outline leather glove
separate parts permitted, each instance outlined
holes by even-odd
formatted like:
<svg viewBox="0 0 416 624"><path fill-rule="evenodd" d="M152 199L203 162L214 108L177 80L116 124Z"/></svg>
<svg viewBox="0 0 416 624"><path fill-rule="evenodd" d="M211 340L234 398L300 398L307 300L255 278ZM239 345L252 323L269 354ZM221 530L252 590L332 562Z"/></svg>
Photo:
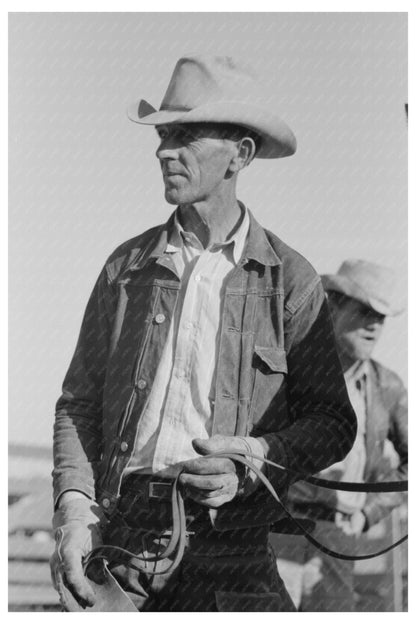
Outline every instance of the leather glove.
<svg viewBox="0 0 416 624"><path fill-rule="evenodd" d="M180 477L180 481L185 488L188 496L202 505L212 508L216 508L233 499L238 495L245 496L253 492L257 487L260 481L252 471L247 471L243 465L226 458L210 458L202 457L186 461L183 466L183 472ZM264 450L261 444L255 437L245 437L216 435L208 439L194 439L192 443L195 450L203 456L220 451L243 451L250 459L250 453L264 458ZM264 462L257 460L252 460L260 470L264 469Z"/></svg>
<svg viewBox="0 0 416 624"><path fill-rule="evenodd" d="M98 504L86 497L63 501L53 516L53 527L55 531L56 548L50 560L51 573L53 585L60 595L61 600L64 605L65 600L63 584L67 587L78 603L82 606L93 606L95 602L95 595L91 586L84 575L82 564L82 559L91 550L102 544L100 523L104 523L105 516Z"/></svg>

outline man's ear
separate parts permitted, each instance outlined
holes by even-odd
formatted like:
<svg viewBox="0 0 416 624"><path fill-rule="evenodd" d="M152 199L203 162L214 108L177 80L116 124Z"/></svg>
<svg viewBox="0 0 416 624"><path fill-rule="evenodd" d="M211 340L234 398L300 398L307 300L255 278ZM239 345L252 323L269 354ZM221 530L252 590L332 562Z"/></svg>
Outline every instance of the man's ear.
<svg viewBox="0 0 416 624"><path fill-rule="evenodd" d="M229 168L229 172L236 173L245 167L247 167L253 159L256 151L256 147L253 139L249 137L245 137L236 144L236 153L233 157L230 162Z"/></svg>

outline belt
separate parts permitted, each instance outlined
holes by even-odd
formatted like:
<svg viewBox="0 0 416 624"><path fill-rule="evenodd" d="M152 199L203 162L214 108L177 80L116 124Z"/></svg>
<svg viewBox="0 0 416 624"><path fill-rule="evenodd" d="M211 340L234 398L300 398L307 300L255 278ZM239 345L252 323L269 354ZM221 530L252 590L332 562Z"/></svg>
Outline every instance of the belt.
<svg viewBox="0 0 416 624"><path fill-rule="evenodd" d="M407 482L388 482L366 483L338 482L306 476L282 466L270 460L250 454L224 451L212 454L206 457L219 457L228 458L244 466L255 474L287 516L298 528L300 533L321 552L338 559L352 561L370 559L384 554L402 543L407 539L407 535L388 547L376 552L363 555L349 555L332 550L314 538L298 519L294 518L289 510L284 504L268 479L251 460L258 459L287 473L324 488L335 490L372 492L403 491L407 490ZM107 560L111 554L117 552L128 556L134 559L136 563L128 563L130 567L140 572L144 570L148 572L147 563L169 558L172 559L170 566L162 572L153 571L153 574L165 574L178 566L184 554L186 539L186 519L184 502L179 480L180 473L171 486L172 530L169 542L164 552L154 556L144 557L116 546L104 545L92 550L83 560L84 572L95 559ZM149 493L153 493L155 500L162 500L162 495L166 493L164 489L150 484L162 483L150 478Z"/></svg>
<svg viewBox="0 0 416 624"><path fill-rule="evenodd" d="M173 521L172 493L175 482L175 478L160 478L153 475L131 474L123 481L120 493L120 497L114 515L115 519L118 518L131 529L142 529L155 532L169 529ZM208 529L212 526L210 520L208 509L190 499L186 499L185 514L188 528L195 532L196 526Z"/></svg>
<svg viewBox="0 0 416 624"><path fill-rule="evenodd" d="M122 498L125 494L136 495L140 493L144 496L146 500L165 502L171 501L174 478L155 478L154 475L136 474L130 474L122 484L120 493Z"/></svg>

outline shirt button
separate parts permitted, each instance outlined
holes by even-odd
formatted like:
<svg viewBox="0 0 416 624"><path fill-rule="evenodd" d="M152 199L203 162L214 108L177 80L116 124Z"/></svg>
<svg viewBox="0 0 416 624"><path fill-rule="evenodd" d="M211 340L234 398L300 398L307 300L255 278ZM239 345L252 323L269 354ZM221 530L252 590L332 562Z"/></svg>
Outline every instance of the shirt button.
<svg viewBox="0 0 416 624"><path fill-rule="evenodd" d="M109 499L108 498L104 498L102 501L102 506L106 509L107 509L111 506L109 505L111 504Z"/></svg>
<svg viewBox="0 0 416 624"><path fill-rule="evenodd" d="M147 384L146 380L140 379L137 384L139 389L142 390L146 388Z"/></svg>
<svg viewBox="0 0 416 624"><path fill-rule="evenodd" d="M201 278L201 277L199 274L195 276L195 280L196 282L200 282Z"/></svg>
<svg viewBox="0 0 416 624"><path fill-rule="evenodd" d="M164 322L166 318L164 314L157 314L155 317L155 322L158 324L160 324Z"/></svg>
<svg viewBox="0 0 416 624"><path fill-rule="evenodd" d="M120 446L121 451L123 452L127 451L128 447L128 443L125 441L123 441Z"/></svg>

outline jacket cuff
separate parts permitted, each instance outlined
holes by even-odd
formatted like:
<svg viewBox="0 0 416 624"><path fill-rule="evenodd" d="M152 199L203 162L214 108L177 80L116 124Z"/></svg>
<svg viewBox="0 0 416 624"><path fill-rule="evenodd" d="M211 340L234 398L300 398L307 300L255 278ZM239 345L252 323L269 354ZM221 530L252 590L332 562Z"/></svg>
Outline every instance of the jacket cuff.
<svg viewBox="0 0 416 624"><path fill-rule="evenodd" d="M74 492L83 495L80 497L71 498L71 500L75 500L78 498L94 502L96 502L84 492L83 492L72 488L60 493L58 497L54 502L54 509L55 511L59 509L62 503L62 498L66 493L70 492Z"/></svg>
<svg viewBox="0 0 416 624"><path fill-rule="evenodd" d="M247 436L237 436L242 442L245 448L246 454L246 458L252 462L261 472L266 473L264 460L264 448L258 438ZM259 486L260 480L256 474L247 466L240 464L237 467L237 473L239 476L239 485L238 496L243 497L249 495Z"/></svg>
<svg viewBox="0 0 416 624"><path fill-rule="evenodd" d="M263 448L264 457L284 467L288 467L289 460L283 444L279 437L276 434L272 433L256 438ZM265 463L265 468L264 473L278 493L287 490L290 483L290 478L287 472L269 465Z"/></svg>
<svg viewBox="0 0 416 624"><path fill-rule="evenodd" d="M80 492L90 499L95 500L95 488L87 483L83 479L66 476L62 476L59 480L55 481L53 490L54 510L56 510L58 506L59 500L63 493L70 490L76 491Z"/></svg>

